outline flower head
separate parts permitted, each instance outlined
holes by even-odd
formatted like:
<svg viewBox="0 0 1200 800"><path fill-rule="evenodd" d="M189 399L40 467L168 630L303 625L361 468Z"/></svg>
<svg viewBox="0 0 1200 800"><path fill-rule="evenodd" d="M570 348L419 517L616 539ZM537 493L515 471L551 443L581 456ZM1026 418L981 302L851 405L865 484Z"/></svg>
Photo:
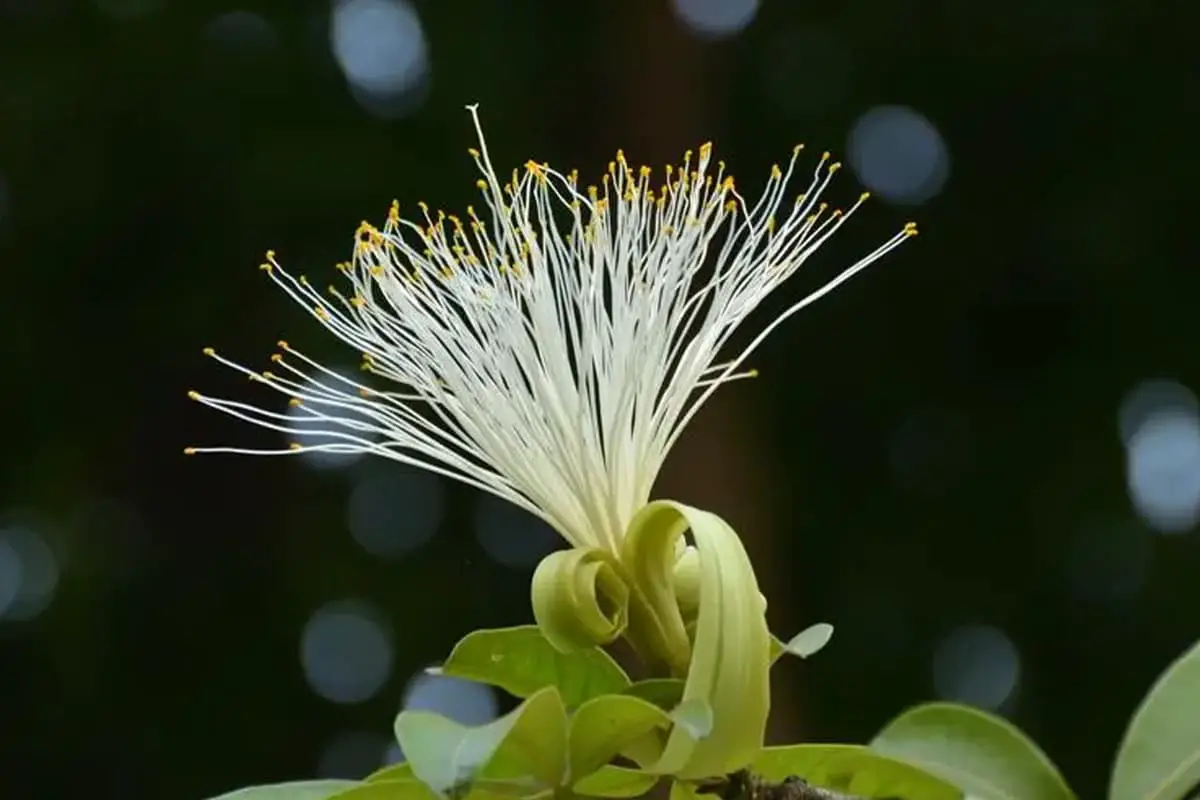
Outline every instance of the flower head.
<svg viewBox="0 0 1200 800"><path fill-rule="evenodd" d="M376 386L345 377L280 341L273 372L252 371L210 350L205 353L288 397L291 413L191 392L193 399L234 416L300 437L320 432L320 442L264 451L235 448L189 448L188 452L291 453L310 451L375 454L430 469L509 500L546 520L574 546L617 552L628 523L646 503L666 455L690 419L719 385L754 374L741 367L747 356L784 319L824 295L916 233L911 224L820 288L788 307L739 352L720 359L733 333L773 290L787 280L863 204L866 194L845 211L832 209L821 198L841 165L822 154L801 194L789 194L803 147L796 147L787 165L773 167L761 197L747 200L707 143L656 177L649 167L633 167L619 151L598 186L581 186L577 177L532 160L503 181L490 160L474 107L470 107L481 144L470 151L480 171L481 211L468 205L464 218L431 211L422 203L416 222L402 217L395 202L383 228L363 222L356 234L352 259L338 266L347 281L326 293L284 270L270 252L262 269L336 336L362 354L364 371L378 379Z"/></svg>

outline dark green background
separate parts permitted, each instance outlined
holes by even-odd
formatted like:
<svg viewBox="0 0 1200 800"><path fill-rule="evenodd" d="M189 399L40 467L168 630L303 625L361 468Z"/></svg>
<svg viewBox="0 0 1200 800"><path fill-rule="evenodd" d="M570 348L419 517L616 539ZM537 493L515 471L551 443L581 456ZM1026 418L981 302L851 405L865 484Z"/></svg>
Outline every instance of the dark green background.
<svg viewBox="0 0 1200 800"><path fill-rule="evenodd" d="M432 61L428 91L408 117L381 120L357 105L328 49L328 6L319 2L163 2L135 17L74 0L0 0L0 267L3 277L1 513L42 530L63 571L52 604L32 621L0 621L0 792L4 797L198 798L247 783L311 775L328 740L344 729L388 730L407 679L471 628L528 621L527 572L493 564L470 531L474 492L452 488L445 526L429 545L393 563L363 554L345 528L346 474L307 470L299 461L182 457L184 444L273 444L276 440L186 402L189 387L249 400L250 386L199 355L204 344L259 365L282 334L325 358L349 357L254 269L269 246L296 269L331 278L360 218L381 220L392 197L457 209L474 200L465 102L480 101L497 163L514 166L533 156L596 175L619 146L635 161L662 162L711 137L749 192L795 141L843 152L852 122L874 104L909 104L936 124L950 151L950 177L941 193L915 209L874 202L768 306L793 300L913 217L923 234L862 278L789 323L754 359L764 377L729 388L700 419L668 469L663 491L728 516L760 559L774 626L783 635L822 618L840 627L830 649L809 664L779 667L781 735L862 741L905 705L935 696L930 663L939 639L963 623L1000 627L1020 652L1019 692L1003 709L1045 746L1083 797L1100 797L1124 722L1157 673L1200 634L1200 555L1194 535L1160 536L1141 523L1128 498L1117 415L1123 396L1142 380L1161 377L1200 386L1194 234L1198 101L1190 13L1146 0L765 2L749 28L717 43L694 37L661 0L638 3L418 2ZM339 707L307 688L297 654L301 626L316 607L351 595L383 608L397 637L394 677L369 703ZM219 38L206 25L237 7L269 22L267 40ZM818 28L841 44L830 53L787 44L789 35ZM1140 571L1132 592L1097 602L1128 567ZM1072 566L1079 546L1089 554L1082 583ZM856 195L848 169L838 196Z"/></svg>

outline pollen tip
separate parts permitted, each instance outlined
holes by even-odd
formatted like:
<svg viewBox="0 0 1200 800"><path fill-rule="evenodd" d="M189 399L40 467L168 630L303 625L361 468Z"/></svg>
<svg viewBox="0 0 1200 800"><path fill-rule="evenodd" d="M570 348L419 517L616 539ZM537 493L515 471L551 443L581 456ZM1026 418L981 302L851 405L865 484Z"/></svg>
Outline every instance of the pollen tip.
<svg viewBox="0 0 1200 800"><path fill-rule="evenodd" d="M284 350L288 350L289 346L288 341L280 339L276 342L278 347Z"/></svg>
<svg viewBox="0 0 1200 800"><path fill-rule="evenodd" d="M188 446L190 447L184 447L183 452L184 454L189 456L197 454L197 448Z"/></svg>
<svg viewBox="0 0 1200 800"><path fill-rule="evenodd" d="M259 264L259 269L266 272L271 272L273 268L273 265L267 262Z"/></svg>
<svg viewBox="0 0 1200 800"><path fill-rule="evenodd" d="M276 253L272 248L266 251L265 256L267 260L273 261L276 257Z"/></svg>
<svg viewBox="0 0 1200 800"><path fill-rule="evenodd" d="M187 397L192 400L196 401L201 399L201 396L199 392L195 390L189 390L187 393Z"/></svg>
<svg viewBox="0 0 1200 800"><path fill-rule="evenodd" d="M304 448L300 443L293 442L288 445L290 451L296 452L301 450Z"/></svg>
<svg viewBox="0 0 1200 800"><path fill-rule="evenodd" d="M289 398L288 405L293 408L299 407L303 405L302 399L294 397L293 398Z"/></svg>
<svg viewBox="0 0 1200 800"><path fill-rule="evenodd" d="M758 369L751 369L747 371L747 376L751 378L758 378L760 373Z"/></svg>
<svg viewBox="0 0 1200 800"><path fill-rule="evenodd" d="M211 347L205 347L202 349L202 353L207 356L211 357L215 356L215 349Z"/></svg>

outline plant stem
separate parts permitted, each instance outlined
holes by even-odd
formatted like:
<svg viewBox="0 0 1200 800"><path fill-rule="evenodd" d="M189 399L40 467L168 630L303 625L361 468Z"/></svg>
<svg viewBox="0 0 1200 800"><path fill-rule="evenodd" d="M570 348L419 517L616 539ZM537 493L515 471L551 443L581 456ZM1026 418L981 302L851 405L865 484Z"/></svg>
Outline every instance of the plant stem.
<svg viewBox="0 0 1200 800"><path fill-rule="evenodd" d="M721 781L699 787L700 791L715 794L723 800L871 800L864 797L815 786L796 776L791 776L779 782L766 781L745 771L742 771L731 775ZM880 798L877 800L902 800L899 798Z"/></svg>

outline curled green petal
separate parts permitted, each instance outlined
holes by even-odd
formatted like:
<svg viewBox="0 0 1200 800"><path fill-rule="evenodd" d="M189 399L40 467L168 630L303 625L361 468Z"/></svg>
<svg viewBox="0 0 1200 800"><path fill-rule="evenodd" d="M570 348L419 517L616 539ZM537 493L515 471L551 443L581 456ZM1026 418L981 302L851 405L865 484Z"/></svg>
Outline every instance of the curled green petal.
<svg viewBox="0 0 1200 800"><path fill-rule="evenodd" d="M677 559L674 569L674 587L678 606L682 615L686 619L694 619L699 608L700 570L700 560L699 553L695 547L688 546Z"/></svg>
<svg viewBox="0 0 1200 800"><path fill-rule="evenodd" d="M535 620L548 641L561 652L569 652L610 643L625 631L629 607L629 589L608 554L599 550L568 550L551 553L537 566L532 583L532 603Z"/></svg>
<svg viewBox="0 0 1200 800"><path fill-rule="evenodd" d="M729 774L751 763L762 748L769 703L770 636L765 619L765 603L759 591L752 565L735 531L718 516L674 502L659 500L644 507L634 518L622 546L622 564L632 579L635 597L630 614L630 637L643 636L668 663L675 665L682 655L689 661L678 673L686 676L682 702L704 702L711 709L713 723L708 735L699 740L682 725L674 726L656 771L687 779ZM690 644L674 589L677 540L690 528L698 555L698 609L693 640Z"/></svg>

